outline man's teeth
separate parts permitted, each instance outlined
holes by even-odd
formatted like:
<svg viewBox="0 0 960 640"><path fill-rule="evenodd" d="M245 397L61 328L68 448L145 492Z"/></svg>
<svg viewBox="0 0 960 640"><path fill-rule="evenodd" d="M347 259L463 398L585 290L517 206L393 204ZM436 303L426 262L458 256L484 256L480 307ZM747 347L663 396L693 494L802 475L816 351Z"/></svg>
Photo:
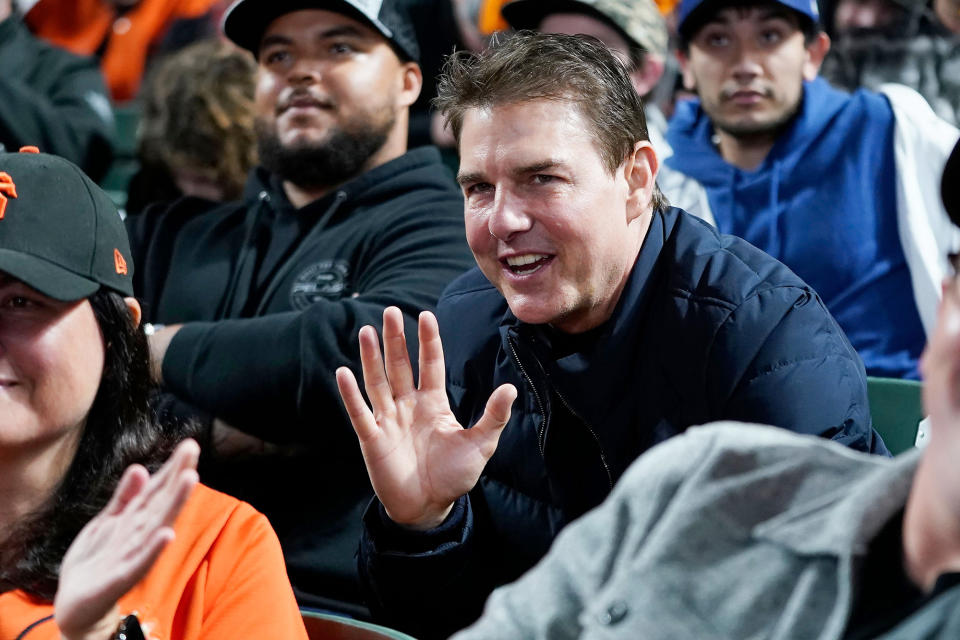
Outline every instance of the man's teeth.
<svg viewBox="0 0 960 640"><path fill-rule="evenodd" d="M511 267L520 267L533 264L548 257L546 254L527 254L526 255L514 256L506 258L507 264Z"/></svg>

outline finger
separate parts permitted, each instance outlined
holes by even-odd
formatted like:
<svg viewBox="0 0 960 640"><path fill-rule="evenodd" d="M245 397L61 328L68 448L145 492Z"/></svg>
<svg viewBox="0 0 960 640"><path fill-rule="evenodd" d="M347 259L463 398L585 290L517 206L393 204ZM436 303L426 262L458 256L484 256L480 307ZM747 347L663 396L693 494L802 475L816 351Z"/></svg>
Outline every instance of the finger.
<svg viewBox="0 0 960 640"><path fill-rule="evenodd" d="M383 333L384 355L386 374L394 397L398 397L413 391L413 373L405 338L402 312L396 307L387 307L383 314Z"/></svg>
<svg viewBox="0 0 960 640"><path fill-rule="evenodd" d="M359 337L362 371L364 379L364 387L370 400L375 415L392 415L394 406L393 395L389 383L386 377L380 351L380 345L375 329L370 326L365 326L360 330Z"/></svg>
<svg viewBox="0 0 960 640"><path fill-rule="evenodd" d="M145 577L164 549L176 537L172 527L164 526L151 533L142 545L138 546L130 556L126 558L121 573L116 580L120 583L117 591L125 593Z"/></svg>
<svg viewBox="0 0 960 640"><path fill-rule="evenodd" d="M341 367L336 370L336 379L339 391L351 423L360 441L363 442L373 437L379 432L379 428L359 389L356 379L352 371L346 367Z"/></svg>
<svg viewBox="0 0 960 640"><path fill-rule="evenodd" d="M124 472L108 504L100 514L110 516L121 512L143 489L149 479L149 475L146 469L140 465L136 464L128 467Z"/></svg>
<svg viewBox="0 0 960 640"><path fill-rule="evenodd" d="M171 526L187 501L199 479L197 472L191 468L182 468L177 473L162 484L153 493L150 500L146 501L141 507L141 516L144 520L144 535L162 528Z"/></svg>
<svg viewBox="0 0 960 640"><path fill-rule="evenodd" d="M511 384L503 384L493 392L488 400L483 414L474 427L466 432L484 456L489 459L494 453L501 434L510 418L512 405L517 396L517 389Z"/></svg>
<svg viewBox="0 0 960 640"><path fill-rule="evenodd" d="M443 390L445 386L445 367L442 346L437 321L434 315L427 311L420 313L418 327L419 349L419 389L424 390Z"/></svg>
<svg viewBox="0 0 960 640"><path fill-rule="evenodd" d="M162 521L165 526L171 526L183 508L199 481L198 473L193 469L188 468L180 471L177 476L175 481L168 490L164 492L160 506L160 510L163 514Z"/></svg>
<svg viewBox="0 0 960 640"><path fill-rule="evenodd" d="M158 503L158 495L170 491L170 487L178 482L181 474L185 471L192 471L195 475L199 454L199 445L193 439L186 439L179 443L170 456L157 472L150 477L145 489L138 498L129 505L131 509L157 508Z"/></svg>

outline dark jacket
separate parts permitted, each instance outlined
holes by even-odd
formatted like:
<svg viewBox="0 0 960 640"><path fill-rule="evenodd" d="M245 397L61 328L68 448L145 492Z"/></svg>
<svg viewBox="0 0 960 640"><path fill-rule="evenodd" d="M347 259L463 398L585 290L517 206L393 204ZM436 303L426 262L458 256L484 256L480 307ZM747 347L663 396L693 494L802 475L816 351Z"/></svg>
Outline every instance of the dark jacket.
<svg viewBox="0 0 960 640"><path fill-rule="evenodd" d="M12 152L25 145L36 145L41 151L61 156L77 164L96 181L103 176L111 160L114 123L105 83L95 60L75 55L34 37L15 13L0 23L0 57L6 71L0 75L0 144Z"/></svg>
<svg viewBox="0 0 960 640"><path fill-rule="evenodd" d="M492 389L508 381L521 391L500 442L479 483L438 530L415 536L391 524L377 503L367 513L359 563L372 608L389 622L422 637L445 635L475 619L492 587L516 578L544 555L564 524L600 503L633 459L652 446L697 424L722 419L760 422L827 437L862 451L888 453L871 428L862 363L816 294L784 266L737 237L719 235L711 226L673 207L656 215L614 314L605 324L580 336L563 336L544 327L521 323L509 312L504 299L477 270L453 282L437 307L449 371L449 390L457 417L465 426L476 422Z"/></svg>
<svg viewBox="0 0 960 640"><path fill-rule="evenodd" d="M333 371L344 364L360 375L358 331L364 324L381 325L383 308L397 304L405 314L407 336L416 336L416 314L434 307L443 287L474 263L464 239L462 197L433 148L412 151L357 178L297 211L288 201L277 178L258 168L251 174L245 201L217 206L198 199L182 199L165 210L155 208L127 219L135 265L135 292L142 298L147 322L187 323L173 340L162 365L165 386L181 400L267 441L285 446L286 453L232 462L205 480L252 503L270 518L283 544L294 586L303 591L359 600L354 557L362 507L371 494L355 436L343 410Z"/></svg>

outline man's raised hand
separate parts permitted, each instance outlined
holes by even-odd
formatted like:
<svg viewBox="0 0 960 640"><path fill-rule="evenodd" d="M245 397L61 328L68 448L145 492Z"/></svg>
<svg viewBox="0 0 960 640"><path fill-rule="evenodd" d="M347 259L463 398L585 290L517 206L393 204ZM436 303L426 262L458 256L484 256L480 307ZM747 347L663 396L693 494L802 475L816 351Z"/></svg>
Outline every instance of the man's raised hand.
<svg viewBox="0 0 960 640"><path fill-rule="evenodd" d="M422 312L418 321L420 383L415 386L404 335L402 314L397 307L388 307L383 314L384 353L382 359L377 334L373 326L362 327L359 336L364 385L372 407L367 407L353 373L346 366L336 370L337 382L344 404L357 435L374 490L392 521L416 529L429 529L442 523L456 500L474 487L487 462L494 452L500 435L510 416L510 407L518 392L513 385L503 384L490 395L482 418L470 429L463 429L452 413L446 393L444 359L436 319L430 312Z"/></svg>

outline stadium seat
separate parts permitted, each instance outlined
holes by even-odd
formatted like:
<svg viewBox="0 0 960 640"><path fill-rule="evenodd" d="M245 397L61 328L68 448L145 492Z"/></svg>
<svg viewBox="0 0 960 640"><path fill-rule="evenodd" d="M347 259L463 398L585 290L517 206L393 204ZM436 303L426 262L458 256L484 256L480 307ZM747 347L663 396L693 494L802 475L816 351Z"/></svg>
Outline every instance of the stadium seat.
<svg viewBox="0 0 960 640"><path fill-rule="evenodd" d="M116 134L114 153L114 159L105 177L101 180L100 184L119 208L123 209L126 203L127 195L127 190L130 180L139 168L136 151L137 128L140 120L140 107L133 104L113 108L116 125Z"/></svg>
<svg viewBox="0 0 960 640"><path fill-rule="evenodd" d="M908 380L868 377L868 392L873 426L883 439L891 453L895 455L907 450L915 445L919 424L924 416L921 397L922 383Z"/></svg>
<svg viewBox="0 0 960 640"><path fill-rule="evenodd" d="M374 624L332 614L301 609L301 611L308 635L311 640L415 640L410 636L398 631Z"/></svg>

